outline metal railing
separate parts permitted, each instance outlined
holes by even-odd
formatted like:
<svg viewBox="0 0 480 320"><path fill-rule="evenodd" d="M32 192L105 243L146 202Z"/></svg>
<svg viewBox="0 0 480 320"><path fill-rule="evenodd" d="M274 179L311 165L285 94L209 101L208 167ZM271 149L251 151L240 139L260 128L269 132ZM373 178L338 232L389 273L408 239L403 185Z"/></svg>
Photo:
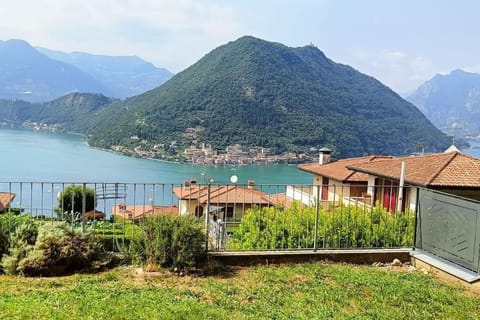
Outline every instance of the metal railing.
<svg viewBox="0 0 480 320"><path fill-rule="evenodd" d="M398 187L386 186L366 187L342 185L319 186L315 185L256 185L252 182L246 185L234 184L198 184L192 181L181 184L143 183L61 182L0 182L0 200L4 202L0 207L0 212L29 214L41 221L65 221L90 230L104 241L111 250L116 250L119 244L130 240L139 229L139 223L148 217L167 214L178 215L192 214L205 224L206 244L209 250L270 250L356 248L388 248L413 246L416 200L416 188L405 188L403 203L398 211Z"/></svg>

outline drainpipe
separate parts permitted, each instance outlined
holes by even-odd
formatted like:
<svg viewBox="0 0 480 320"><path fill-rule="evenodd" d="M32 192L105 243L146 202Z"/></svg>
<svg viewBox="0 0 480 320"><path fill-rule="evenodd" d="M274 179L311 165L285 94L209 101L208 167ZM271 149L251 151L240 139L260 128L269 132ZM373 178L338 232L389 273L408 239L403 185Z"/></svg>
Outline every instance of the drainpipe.
<svg viewBox="0 0 480 320"><path fill-rule="evenodd" d="M209 247L208 249L209 243L209 219L210 207L211 187L211 183L209 180L207 187L207 196L206 211L207 211L205 214L205 234L206 232L205 247L206 253L208 254Z"/></svg>
<svg viewBox="0 0 480 320"><path fill-rule="evenodd" d="M399 197L397 207L397 211L400 212L401 212L403 204L403 191L405 175L405 168L406 166L405 161L402 161L401 167L401 171L399 189Z"/></svg>

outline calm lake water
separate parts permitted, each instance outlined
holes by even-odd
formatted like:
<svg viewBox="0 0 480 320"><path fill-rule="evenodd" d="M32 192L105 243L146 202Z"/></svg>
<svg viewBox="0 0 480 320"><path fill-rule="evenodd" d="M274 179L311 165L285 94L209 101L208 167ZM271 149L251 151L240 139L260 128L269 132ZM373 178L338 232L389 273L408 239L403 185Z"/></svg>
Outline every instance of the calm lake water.
<svg viewBox="0 0 480 320"><path fill-rule="evenodd" d="M260 166L242 166L238 167L224 166L201 166L157 161L124 156L110 152L89 148L81 136L28 130L22 130L0 129L0 145L2 152L0 159L0 182L21 181L70 182L105 182L180 183L186 180L195 178L199 183L203 182L202 172L207 177L213 178L216 183L226 183L234 173L238 176L240 185L251 179L255 180L258 184L309 184L312 180L311 175L298 170L295 166L280 165Z"/></svg>
<svg viewBox="0 0 480 320"><path fill-rule="evenodd" d="M0 129L0 145L2 152L0 159L0 191L9 191L16 194L15 202L11 206L22 208L37 215L55 216L54 209L57 205L56 194L68 183L90 182L89 187L97 188L97 183L130 183L121 198L99 201L97 209L109 213L111 208L120 202L136 205L155 204L169 205L177 203L172 194L172 184L179 184L189 179L196 179L200 183L204 183L204 177L213 178L215 183L227 183L233 174L238 175L240 184L246 184L251 178L258 184L285 185L313 183L311 175L298 170L295 166L282 165L233 167L229 166L202 166L165 162L129 157L88 147L81 136L25 130ZM480 157L480 142L471 142L473 148L462 150L468 154ZM258 186L268 193L283 193L283 186ZM102 190L96 190L98 198L102 195ZM137 186L132 186L131 183L141 183ZM46 183L27 183L29 182L48 182Z"/></svg>

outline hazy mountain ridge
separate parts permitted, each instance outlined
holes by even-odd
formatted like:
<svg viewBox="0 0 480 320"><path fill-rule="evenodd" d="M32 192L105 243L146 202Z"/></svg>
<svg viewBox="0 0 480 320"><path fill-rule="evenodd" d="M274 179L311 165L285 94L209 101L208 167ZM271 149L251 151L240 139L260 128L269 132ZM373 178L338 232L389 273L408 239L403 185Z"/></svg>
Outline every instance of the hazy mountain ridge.
<svg viewBox="0 0 480 320"><path fill-rule="evenodd" d="M102 92L109 93L108 89L101 83L86 73L73 66L50 58L40 53L23 40L10 40L6 41L0 41L0 98L7 99L20 99L34 102L43 101L48 101L71 92L77 91L82 92Z"/></svg>
<svg viewBox="0 0 480 320"><path fill-rule="evenodd" d="M476 135L480 134L480 74L466 72L461 70L455 70L447 75L443 75L437 74L430 80L421 85L414 93L406 98L414 104L438 127L447 132L451 133L454 126L457 128L456 134L465 135Z"/></svg>
<svg viewBox="0 0 480 320"><path fill-rule="evenodd" d="M152 64L136 56L113 56L97 55L81 52L66 53L43 48L36 48L42 53L52 58L72 65L87 73L104 84L112 92L112 96L119 98L124 98L140 94L159 86L170 79L174 75L165 68L157 68Z"/></svg>
<svg viewBox="0 0 480 320"><path fill-rule="evenodd" d="M169 79L173 75L167 70L156 67L152 64L134 56L126 56L120 57L95 55L77 52L69 54L42 48L34 48L24 40L15 40L0 41L0 99L19 99L32 102L41 102L50 101L72 92L79 92L100 93L104 95L119 98L137 95L159 86Z"/></svg>

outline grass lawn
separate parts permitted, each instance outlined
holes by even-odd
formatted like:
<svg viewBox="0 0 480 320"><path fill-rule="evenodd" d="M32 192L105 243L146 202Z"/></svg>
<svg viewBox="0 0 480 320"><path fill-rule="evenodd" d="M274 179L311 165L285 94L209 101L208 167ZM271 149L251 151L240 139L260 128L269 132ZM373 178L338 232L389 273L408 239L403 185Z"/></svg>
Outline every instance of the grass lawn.
<svg viewBox="0 0 480 320"><path fill-rule="evenodd" d="M57 278L28 278L0 276L0 319L303 319L480 319L480 297L470 294L461 288L448 286L420 272L390 271L384 268L335 264L313 263L298 265L289 265L235 269L221 276L201 277L180 277L168 274L135 276L132 268L122 268L96 275L79 275Z"/></svg>

